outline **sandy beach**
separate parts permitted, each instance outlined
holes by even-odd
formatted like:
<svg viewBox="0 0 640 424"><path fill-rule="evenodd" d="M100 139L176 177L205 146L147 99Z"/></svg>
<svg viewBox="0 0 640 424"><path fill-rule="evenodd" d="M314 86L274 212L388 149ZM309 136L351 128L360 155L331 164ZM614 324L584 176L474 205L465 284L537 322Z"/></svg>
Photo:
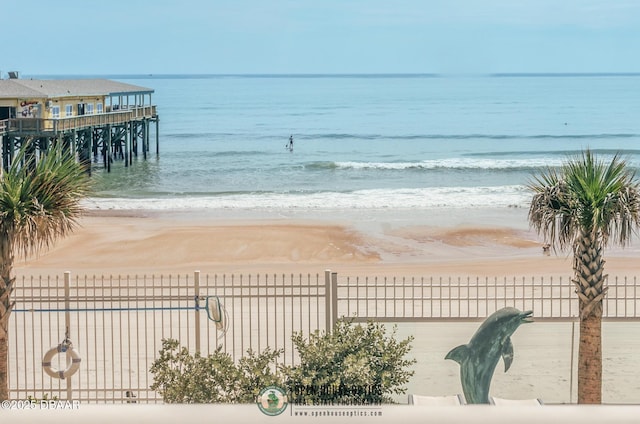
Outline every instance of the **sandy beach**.
<svg viewBox="0 0 640 424"><path fill-rule="evenodd" d="M543 241L528 228L525 209L510 209L482 210L469 213L464 210L405 211L369 213L363 217L356 212L325 213L318 211L313 213L189 211L169 212L147 211L91 211L82 217L75 232L37 256L17 261L17 275L52 275L70 271L74 273L105 275L182 273L200 270L204 273L321 273L327 268L349 276L451 276L472 277L571 276L571 252L559 252L543 255ZM640 246L636 243L625 249L613 247L605 252L609 276L634 276L640 268L637 261Z"/></svg>

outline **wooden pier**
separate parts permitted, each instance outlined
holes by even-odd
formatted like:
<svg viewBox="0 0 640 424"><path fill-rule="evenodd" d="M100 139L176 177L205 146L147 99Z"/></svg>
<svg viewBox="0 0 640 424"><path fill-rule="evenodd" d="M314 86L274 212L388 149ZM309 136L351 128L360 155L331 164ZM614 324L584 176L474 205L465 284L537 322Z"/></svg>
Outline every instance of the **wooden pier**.
<svg viewBox="0 0 640 424"><path fill-rule="evenodd" d="M109 173L113 162L122 161L125 167L131 166L140 154L146 160L151 150L151 134L155 132L155 154L159 155L159 117L155 106L151 101L152 89L103 79L59 80L10 79L0 79L0 145L3 169L8 169L17 151L26 140L34 140L36 151L45 152L59 143L73 152L79 162L85 165L90 174L92 164L101 163ZM151 131L154 123L155 131Z"/></svg>

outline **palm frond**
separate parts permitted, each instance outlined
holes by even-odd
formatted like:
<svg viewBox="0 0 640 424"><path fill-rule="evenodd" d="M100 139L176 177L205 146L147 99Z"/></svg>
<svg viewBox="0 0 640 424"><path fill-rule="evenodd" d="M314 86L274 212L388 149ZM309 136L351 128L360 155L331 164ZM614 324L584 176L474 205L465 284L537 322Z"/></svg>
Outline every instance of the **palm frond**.
<svg viewBox="0 0 640 424"><path fill-rule="evenodd" d="M51 244L55 240L66 235L74 228L81 213L80 199L86 196L90 188L89 180L82 169L68 152L55 148L38 158L33 155L26 155L29 147L26 142L13 162L9 170L4 173L0 182L0 236L4 242L10 242L14 248L25 256Z"/></svg>
<svg viewBox="0 0 640 424"><path fill-rule="evenodd" d="M562 250L573 237L574 226L572 223L574 218L571 197L566 185L554 168L548 168L537 176L527 185L534 193L529 210L528 217L531 226L540 234L544 236L545 241L555 249L557 243Z"/></svg>
<svg viewBox="0 0 640 424"><path fill-rule="evenodd" d="M598 159L588 148L581 155L571 158L558 170L548 169L537 175L528 187L534 192L529 213L529 224L553 246L556 242L562 248L569 246L577 234L588 234L601 239L606 246L612 236L615 242L624 246L629 241L634 230L640 226L640 189L634 173L625 161L617 154L608 162Z"/></svg>

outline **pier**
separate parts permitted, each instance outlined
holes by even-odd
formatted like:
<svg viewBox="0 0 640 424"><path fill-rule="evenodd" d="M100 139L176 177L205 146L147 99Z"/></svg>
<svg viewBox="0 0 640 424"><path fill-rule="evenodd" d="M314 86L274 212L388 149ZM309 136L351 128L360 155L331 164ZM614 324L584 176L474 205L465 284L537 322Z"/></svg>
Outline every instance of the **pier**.
<svg viewBox="0 0 640 424"><path fill-rule="evenodd" d="M10 73L10 79L0 79L0 145L3 170L9 168L18 149L28 140L33 140L36 152L43 153L60 143L74 154L77 160L91 173L92 164L101 164L109 172L114 161L123 161L125 167L131 166L140 154L146 160L151 151L151 135L155 132L155 154L159 155L159 118L156 108L152 103L153 89L105 79L51 80L19 79L16 73Z"/></svg>

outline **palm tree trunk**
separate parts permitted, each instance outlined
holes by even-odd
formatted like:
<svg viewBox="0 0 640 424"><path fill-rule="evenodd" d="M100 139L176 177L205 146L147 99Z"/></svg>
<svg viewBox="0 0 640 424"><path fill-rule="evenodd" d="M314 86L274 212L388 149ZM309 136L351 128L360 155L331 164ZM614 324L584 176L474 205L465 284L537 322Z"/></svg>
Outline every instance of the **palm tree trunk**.
<svg viewBox="0 0 640 424"><path fill-rule="evenodd" d="M14 304L11 300L11 296L14 286L14 280L10 277L13 261L13 256L11 244L5 239L0 241L0 401L9 399L8 380L8 347L9 343L8 332L9 326L8 321Z"/></svg>
<svg viewBox="0 0 640 424"><path fill-rule="evenodd" d="M9 400L8 385L8 334L4 328L0 328L0 401Z"/></svg>
<svg viewBox="0 0 640 424"><path fill-rule="evenodd" d="M574 250L574 265L575 277L573 281L576 287L576 292L579 298L580 322L580 331L578 369L578 404L600 404L602 393L602 343L601 336L602 302L607 290L604 284L606 277L603 273L605 262L602 257L602 247L599 235L584 233L577 240Z"/></svg>
<svg viewBox="0 0 640 424"><path fill-rule="evenodd" d="M591 314L586 319L581 319L580 326L579 356L578 363L578 404L600 404L602 391L602 358L601 325L601 315Z"/></svg>

